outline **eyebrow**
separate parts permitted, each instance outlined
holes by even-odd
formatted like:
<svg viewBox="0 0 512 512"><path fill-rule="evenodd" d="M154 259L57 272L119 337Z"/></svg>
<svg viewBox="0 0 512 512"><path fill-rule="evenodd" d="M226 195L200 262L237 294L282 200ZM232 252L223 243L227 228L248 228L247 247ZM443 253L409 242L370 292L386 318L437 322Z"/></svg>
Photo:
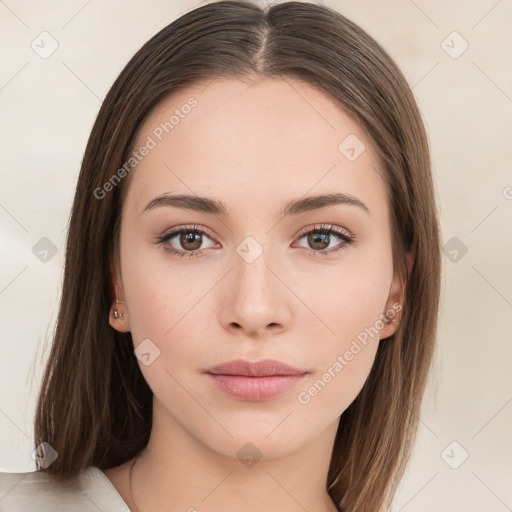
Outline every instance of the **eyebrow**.
<svg viewBox="0 0 512 512"><path fill-rule="evenodd" d="M184 194L175 195L163 194L149 201L144 209L143 213L158 207L173 207L216 215L223 217L228 217L229 213L224 202L204 197ZM338 192L327 194L317 195L286 202L281 213L283 217L298 215L304 213L326 208L341 204L359 207L367 213L370 214L368 207L358 198L345 193Z"/></svg>

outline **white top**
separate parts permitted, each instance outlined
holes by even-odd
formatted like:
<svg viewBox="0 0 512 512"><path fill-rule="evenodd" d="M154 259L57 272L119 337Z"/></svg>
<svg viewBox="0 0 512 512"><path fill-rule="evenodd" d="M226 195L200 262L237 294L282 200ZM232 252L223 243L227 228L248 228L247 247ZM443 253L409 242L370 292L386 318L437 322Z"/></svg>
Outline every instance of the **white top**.
<svg viewBox="0 0 512 512"><path fill-rule="evenodd" d="M13 473L0 472L0 512L25 512L29 511L48 512L64 512L68 511L79 512L130 512L130 510L108 478L98 467L90 466L76 476L62 483L57 483L47 474L43 472Z"/></svg>

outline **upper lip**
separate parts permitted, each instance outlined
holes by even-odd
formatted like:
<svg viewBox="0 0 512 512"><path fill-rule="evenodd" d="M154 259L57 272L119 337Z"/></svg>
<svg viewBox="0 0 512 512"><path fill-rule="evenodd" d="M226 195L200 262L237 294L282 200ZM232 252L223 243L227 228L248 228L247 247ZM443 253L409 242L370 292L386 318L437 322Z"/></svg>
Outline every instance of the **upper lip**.
<svg viewBox="0 0 512 512"><path fill-rule="evenodd" d="M259 377L270 376L280 376L299 375L307 373L307 371L298 369L276 360L267 359L256 362L252 362L239 359L220 364L208 369L206 373L221 375L233 375Z"/></svg>

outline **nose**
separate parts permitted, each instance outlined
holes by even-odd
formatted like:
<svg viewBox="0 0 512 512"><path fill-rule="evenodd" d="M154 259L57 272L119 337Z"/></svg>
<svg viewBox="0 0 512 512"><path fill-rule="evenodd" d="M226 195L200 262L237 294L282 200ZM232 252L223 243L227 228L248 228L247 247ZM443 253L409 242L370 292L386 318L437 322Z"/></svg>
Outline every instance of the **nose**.
<svg viewBox="0 0 512 512"><path fill-rule="evenodd" d="M260 341L288 329L293 314L291 310L293 295L285 284L286 280L282 266L277 263L275 258L271 258L270 251L265 250L253 261L247 260L237 254L233 259L234 267L226 283L225 296L226 300L222 303L221 320L224 326L240 336L247 337Z"/></svg>

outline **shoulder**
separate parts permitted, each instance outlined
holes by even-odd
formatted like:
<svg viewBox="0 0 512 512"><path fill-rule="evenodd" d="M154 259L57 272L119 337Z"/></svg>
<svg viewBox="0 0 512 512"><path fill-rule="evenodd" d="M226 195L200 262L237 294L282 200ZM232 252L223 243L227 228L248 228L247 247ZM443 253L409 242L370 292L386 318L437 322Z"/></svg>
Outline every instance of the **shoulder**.
<svg viewBox="0 0 512 512"><path fill-rule="evenodd" d="M25 512L29 510L38 510L38 512L70 511L77 512L96 512L100 509L104 512L130 512L127 506L105 475L99 468L91 466L74 477L64 480L58 480L54 477L42 471L19 473L0 472L0 511L5 512Z"/></svg>

